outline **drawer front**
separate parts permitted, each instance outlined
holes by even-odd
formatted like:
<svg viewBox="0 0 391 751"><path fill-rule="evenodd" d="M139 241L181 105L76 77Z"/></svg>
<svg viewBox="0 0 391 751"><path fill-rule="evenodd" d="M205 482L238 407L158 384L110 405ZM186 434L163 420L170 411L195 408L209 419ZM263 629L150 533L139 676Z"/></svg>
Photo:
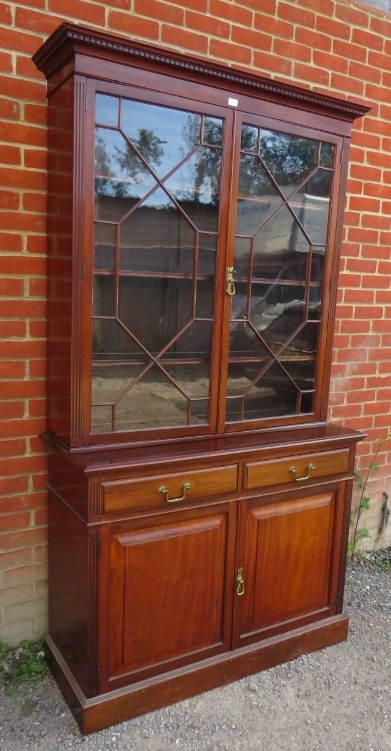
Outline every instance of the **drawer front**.
<svg viewBox="0 0 391 751"><path fill-rule="evenodd" d="M277 460L249 463L245 465L245 489L252 489L290 482L294 484L303 483L307 480L327 475L346 473L349 469L349 450L343 450L316 454L298 455Z"/></svg>
<svg viewBox="0 0 391 751"><path fill-rule="evenodd" d="M125 481L102 482L104 493L104 513L137 507L150 507L163 506L167 507L197 498L236 492L238 488L238 465L228 466L227 467L201 470L185 470L180 473ZM185 487L187 483L191 488Z"/></svg>

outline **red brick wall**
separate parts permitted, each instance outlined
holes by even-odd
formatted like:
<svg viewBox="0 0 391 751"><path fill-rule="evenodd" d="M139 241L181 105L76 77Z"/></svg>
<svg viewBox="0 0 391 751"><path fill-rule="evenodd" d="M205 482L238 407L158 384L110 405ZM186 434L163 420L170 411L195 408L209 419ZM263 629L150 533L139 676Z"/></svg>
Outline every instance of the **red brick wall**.
<svg viewBox="0 0 391 751"><path fill-rule="evenodd" d="M45 427L45 271L46 85L29 58L63 19L85 23L217 60L344 97L348 96L372 104L372 113L356 125L352 144L330 404L330 418L367 432L369 438L359 446L359 461L366 467L379 435L385 435L390 424L391 377L391 17L361 3L342 0L48 0L0 1L0 246L2 269L0 284L0 442L0 635L10 642L39 636L46 626L45 568L45 454L37 436ZM374 529L378 526L382 489L391 490L391 444L385 444L379 458L381 467L372 486L372 507L368 517ZM380 543L390 544L390 533Z"/></svg>

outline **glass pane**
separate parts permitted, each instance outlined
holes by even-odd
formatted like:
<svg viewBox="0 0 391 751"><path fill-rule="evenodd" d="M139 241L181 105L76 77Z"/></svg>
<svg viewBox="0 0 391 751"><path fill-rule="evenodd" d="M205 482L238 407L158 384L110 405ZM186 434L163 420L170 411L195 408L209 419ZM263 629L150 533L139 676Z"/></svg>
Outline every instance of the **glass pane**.
<svg viewBox="0 0 391 751"><path fill-rule="evenodd" d="M189 397L208 397L210 384L209 377L209 363L198 363L174 365L165 362L164 367L166 371L170 376Z"/></svg>
<svg viewBox="0 0 391 751"><path fill-rule="evenodd" d="M309 320L314 320L319 321L321 317L321 287L311 287L309 291L309 295L308 314L307 316Z"/></svg>
<svg viewBox="0 0 391 751"><path fill-rule="evenodd" d="M204 122L203 143L211 145L222 146L222 136L223 120L219 118L205 117Z"/></svg>
<svg viewBox="0 0 391 751"><path fill-rule="evenodd" d="M283 206L271 220L265 226L260 229L253 242L253 266L254 274L263 277L277 279L284 270L300 261L297 251L307 254L309 250L309 244L302 231L287 207Z"/></svg>
<svg viewBox="0 0 391 751"><path fill-rule="evenodd" d="M198 274L203 275L214 275L215 273L217 242L217 236L199 233L198 258Z"/></svg>
<svg viewBox="0 0 391 751"><path fill-rule="evenodd" d="M118 403L116 407L115 428L117 430L178 426L187 424L188 401L157 367L152 367L141 379L137 381Z"/></svg>
<svg viewBox="0 0 391 751"><path fill-rule="evenodd" d="M242 420L242 415L243 399L239 398L227 398L226 405L226 422L238 421Z"/></svg>
<svg viewBox="0 0 391 751"><path fill-rule="evenodd" d="M164 177L200 143L201 115L185 112L140 102L123 99L122 104L122 130L132 141L160 179Z"/></svg>
<svg viewBox="0 0 391 751"><path fill-rule="evenodd" d="M231 323L230 338L230 358L237 357L257 357L259 362L258 373L265 361L270 360L270 354L264 344L260 341L259 337L252 327L248 323L239 321Z"/></svg>
<svg viewBox="0 0 391 751"><path fill-rule="evenodd" d="M199 424L209 424L209 400L192 400L190 403L191 412L190 419L190 425Z"/></svg>
<svg viewBox="0 0 391 751"><path fill-rule="evenodd" d="M237 204L237 215L236 234L247 237L254 237L258 231L267 220L282 204L282 198L278 195L269 194L257 200L253 199L238 199Z"/></svg>
<svg viewBox="0 0 391 751"><path fill-rule="evenodd" d="M250 387L254 377L253 369L245 363L229 363L228 369L227 388L227 397L239 396L243 396Z"/></svg>
<svg viewBox="0 0 391 751"><path fill-rule="evenodd" d="M96 113L95 122L101 124L116 127L118 127L118 106L119 102L118 98L110 95L98 94L96 96Z"/></svg>
<svg viewBox="0 0 391 751"><path fill-rule="evenodd" d="M247 276L249 272L249 268L251 247L251 239L247 238L243 238L237 237L235 240L235 249L234 266L235 270L238 274Z"/></svg>
<svg viewBox="0 0 391 751"><path fill-rule="evenodd" d="M113 270L115 265L116 233L116 226L106 224L95 223L94 228L94 269L102 269Z"/></svg>
<svg viewBox="0 0 391 751"><path fill-rule="evenodd" d="M112 404L117 400L126 389L140 374L144 368L144 364L136 365L126 363L120 364L92 365L92 404L98 404L107 403Z"/></svg>
<svg viewBox="0 0 391 751"><path fill-rule="evenodd" d="M93 319L92 349L93 359L100 361L114 361L123 360L141 363L147 363L148 357L125 331L115 319Z"/></svg>
<svg viewBox="0 0 391 751"><path fill-rule="evenodd" d="M197 280L196 297L196 318L207 318L212 319L214 314L214 297L215 299L214 279L210 280Z"/></svg>
<svg viewBox="0 0 391 751"><path fill-rule="evenodd" d="M259 197L264 196L271 199L280 195L263 168L259 159L257 156L241 155L240 159L239 178L239 186L238 191L240 195L255 196ZM266 214L270 213L268 209L262 209ZM275 206L275 199L272 204Z"/></svg>
<svg viewBox="0 0 391 751"><path fill-rule="evenodd" d="M167 278L143 278L119 277L119 309L118 318L126 327L145 347L150 353L157 354L179 332L192 317L192 282Z"/></svg>
<svg viewBox="0 0 391 751"><path fill-rule="evenodd" d="M202 147L191 157L165 182L165 186L178 202L186 214L200 231L208 231L213 232L217 231L218 222L219 200L221 157L221 150L206 147Z"/></svg>
<svg viewBox="0 0 391 751"><path fill-rule="evenodd" d="M317 165L318 142L314 140L284 133L262 129L260 155L284 194L288 195L314 170Z"/></svg>
<svg viewBox="0 0 391 751"><path fill-rule="evenodd" d="M244 400L244 419L258 419L268 417L287 415L296 413L297 409L297 390L277 363L273 363L255 385L251 389Z"/></svg>
<svg viewBox="0 0 391 751"><path fill-rule="evenodd" d="M320 284L322 282L323 276L324 265L326 248L316 247L312 249L311 275L311 282L316 282Z"/></svg>
<svg viewBox="0 0 391 751"><path fill-rule="evenodd" d="M194 254L196 235L181 213L169 199L162 189L158 189L150 196L150 200L142 205L127 219L120 226L120 270L134 271L184 273L193 274ZM152 200L156 201L156 205L151 205Z"/></svg>
<svg viewBox="0 0 391 751"><path fill-rule="evenodd" d="M305 315L305 285L295 286L273 284L275 285L252 285L252 311L250 320L256 330L272 350L278 349L302 323ZM253 306L253 300L257 301Z"/></svg>
<svg viewBox="0 0 391 751"><path fill-rule="evenodd" d="M320 163L319 161L321 167L333 169L335 147L333 144L326 143L322 143L320 147Z"/></svg>
<svg viewBox="0 0 391 751"><path fill-rule="evenodd" d="M192 359L196 356L204 358L209 358L211 348L212 336L212 323L203 321L193 321L191 324L162 356L162 361L178 359L178 355L181 360Z"/></svg>
<svg viewBox="0 0 391 751"><path fill-rule="evenodd" d="M242 320L247 318L248 289L248 283L235 282L235 295L231 299L231 319L233 320L237 319ZM234 327L231 325L231 329Z"/></svg>
<svg viewBox="0 0 391 751"><path fill-rule="evenodd" d="M114 276L102 275L94 275L93 284L93 315L100 316L115 316L115 280Z"/></svg>
<svg viewBox="0 0 391 751"><path fill-rule="evenodd" d="M96 434L94 433L108 432L112 430L112 407L96 407L91 407L91 433Z"/></svg>
<svg viewBox="0 0 391 751"><path fill-rule="evenodd" d="M291 356L296 354L298 356L315 353L317 348L317 343L319 324L315 322L311 322L304 325L283 351L283 356Z"/></svg>
<svg viewBox="0 0 391 751"><path fill-rule="evenodd" d="M312 243L321 245L326 243L329 208L329 198L331 190L332 178L332 173L328 171L319 169L303 187L293 198L290 203L303 226L309 236Z"/></svg>
<svg viewBox="0 0 391 751"><path fill-rule="evenodd" d="M242 125L241 142L241 150L256 153L258 153L258 141L259 129L255 127L247 125Z"/></svg>
<svg viewBox="0 0 391 751"><path fill-rule="evenodd" d="M285 369L300 390L310 390L314 388L315 370L315 357L305 356L300 357L299 354L295 360L285 360L284 357L280 358Z"/></svg>
<svg viewBox="0 0 391 751"><path fill-rule="evenodd" d="M301 397L300 413L309 413L314 411L313 403L315 394L313 393L309 393L311 394L302 394Z"/></svg>

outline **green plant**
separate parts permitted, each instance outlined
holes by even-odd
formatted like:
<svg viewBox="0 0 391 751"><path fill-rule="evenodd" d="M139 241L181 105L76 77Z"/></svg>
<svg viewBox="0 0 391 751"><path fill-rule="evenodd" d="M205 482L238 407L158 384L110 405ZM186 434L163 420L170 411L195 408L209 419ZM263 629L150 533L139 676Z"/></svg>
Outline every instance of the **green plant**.
<svg viewBox="0 0 391 751"><path fill-rule="evenodd" d="M379 469L377 462L378 455L384 443L391 438L391 432L390 430L384 438L378 437L377 446L372 460L366 471L365 476L361 475L357 469L354 470L354 475L361 492L358 506L351 513L350 521L354 529L352 538L348 545L348 555L351 560L358 553L357 546L364 540L371 537L368 529L364 526L359 529L359 523L363 513L370 508L370 497L367 491L367 487L373 470Z"/></svg>
<svg viewBox="0 0 391 751"><path fill-rule="evenodd" d="M19 647L15 648L10 648L2 641L0 641L0 679L4 681L8 687L13 690L22 688L28 684L37 680L43 675L47 667L44 650L44 640L43 638L36 642L22 641Z"/></svg>

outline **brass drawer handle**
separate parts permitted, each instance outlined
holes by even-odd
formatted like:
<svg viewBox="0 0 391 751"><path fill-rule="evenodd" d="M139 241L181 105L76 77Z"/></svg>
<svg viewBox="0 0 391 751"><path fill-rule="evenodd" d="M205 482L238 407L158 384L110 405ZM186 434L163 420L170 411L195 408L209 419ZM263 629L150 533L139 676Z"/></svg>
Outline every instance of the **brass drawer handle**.
<svg viewBox="0 0 391 751"><path fill-rule="evenodd" d="M236 585L236 594L241 597L244 593L244 580L242 572L243 572L243 567L237 569Z"/></svg>
<svg viewBox="0 0 391 751"><path fill-rule="evenodd" d="M297 471L292 465L289 469L289 473L293 474L294 476L295 481L304 481L309 479L311 471L315 469L315 466L311 463L309 463L307 467L307 472L309 473L305 476L301 477L296 477L298 469Z"/></svg>
<svg viewBox="0 0 391 751"><path fill-rule="evenodd" d="M181 497L170 499L168 497L169 493L169 489L164 486L160 486L158 490L159 494L161 494L165 496L165 498L166 502L171 503L175 503L183 501L185 499L187 491L191 490L191 483L189 482L185 482L182 487L182 491L183 495Z"/></svg>

